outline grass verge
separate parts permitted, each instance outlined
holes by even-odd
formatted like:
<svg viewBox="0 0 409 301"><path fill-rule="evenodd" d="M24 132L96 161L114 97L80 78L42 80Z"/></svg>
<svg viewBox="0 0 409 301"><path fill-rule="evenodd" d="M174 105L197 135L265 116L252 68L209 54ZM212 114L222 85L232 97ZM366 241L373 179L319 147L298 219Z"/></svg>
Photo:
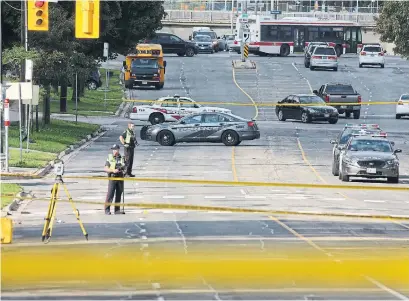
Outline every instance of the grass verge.
<svg viewBox="0 0 409 301"><path fill-rule="evenodd" d="M5 183L1 183L0 188L1 186L0 192L1 190L1 209L11 203L14 199L15 195L19 192L20 192L20 186L16 184Z"/></svg>
<svg viewBox="0 0 409 301"><path fill-rule="evenodd" d="M26 142L23 142L23 162L20 162L20 158L19 149L16 150L10 149L11 157L10 166L21 167L42 167L49 161L54 159L58 153L66 149L69 145L73 145L83 139L88 135L96 131L99 127L99 125L84 123L75 124L75 122L52 119L51 124L44 127L38 132L32 132L29 139L35 142L29 144L29 150L39 151L26 153ZM9 145L13 148L19 148L19 130L18 123L12 123L9 132Z"/></svg>
<svg viewBox="0 0 409 301"><path fill-rule="evenodd" d="M104 91L106 84L106 80L105 69L100 69L102 86L96 90L89 90L85 88L84 96L80 96L80 100L78 103L78 115L87 116L107 116L115 114L118 107L122 102L123 92L123 88L119 83L119 79L120 71L113 71L113 75L109 77L109 90L106 94L106 98L111 100L106 100L106 107L104 99L105 95ZM75 114L75 101L72 101L72 97L73 91L72 87L68 87L67 104L67 111L63 113L71 114ZM60 95L57 93L52 93L51 98L51 113L60 113Z"/></svg>

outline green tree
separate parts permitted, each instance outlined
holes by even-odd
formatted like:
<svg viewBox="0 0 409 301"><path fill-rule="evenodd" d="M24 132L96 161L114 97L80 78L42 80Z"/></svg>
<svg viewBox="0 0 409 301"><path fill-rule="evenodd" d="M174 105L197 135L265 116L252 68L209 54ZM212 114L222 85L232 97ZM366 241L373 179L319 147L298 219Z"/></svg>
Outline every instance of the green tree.
<svg viewBox="0 0 409 301"><path fill-rule="evenodd" d="M380 34L380 39L382 42L393 43L395 44L394 52L399 54L409 59L409 2L404 1L400 2L396 1L385 1L382 8L379 18L376 18L376 32Z"/></svg>

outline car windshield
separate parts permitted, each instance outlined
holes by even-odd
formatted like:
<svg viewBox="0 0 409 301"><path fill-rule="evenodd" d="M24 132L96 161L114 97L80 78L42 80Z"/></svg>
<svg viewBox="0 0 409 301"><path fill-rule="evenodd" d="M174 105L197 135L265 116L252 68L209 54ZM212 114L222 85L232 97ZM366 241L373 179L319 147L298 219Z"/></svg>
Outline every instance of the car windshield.
<svg viewBox="0 0 409 301"><path fill-rule="evenodd" d="M335 56L336 54L334 49L333 48L329 48L317 47L315 50L314 55L333 55Z"/></svg>
<svg viewBox="0 0 409 301"><path fill-rule="evenodd" d="M158 63L156 59L134 59L132 62L131 67L134 68L150 68L157 69L159 68Z"/></svg>
<svg viewBox="0 0 409 301"><path fill-rule="evenodd" d="M193 35L193 37L196 37L198 35L203 35L208 36L212 39L217 39L217 36L215 32L195 32Z"/></svg>
<svg viewBox="0 0 409 301"><path fill-rule="evenodd" d="M379 134L382 131L378 130L364 130L364 131L361 129L349 129L344 131L343 135L342 135L339 143L342 144L346 144L352 135L364 134L369 135Z"/></svg>
<svg viewBox="0 0 409 301"><path fill-rule="evenodd" d="M228 35L227 37L226 35L226 40L234 40L235 38L235 36L233 35Z"/></svg>
<svg viewBox="0 0 409 301"><path fill-rule="evenodd" d="M366 48L365 46L363 51L368 52L376 52L378 53L382 51L380 47L376 46L367 46Z"/></svg>
<svg viewBox="0 0 409 301"><path fill-rule="evenodd" d="M409 100L409 94L405 94L401 96L401 100Z"/></svg>
<svg viewBox="0 0 409 301"><path fill-rule="evenodd" d="M203 35L197 35L195 38L196 41L207 42L211 42L211 38L209 36Z"/></svg>
<svg viewBox="0 0 409 301"><path fill-rule="evenodd" d="M390 143L386 140L375 140L367 139L369 140L362 139L352 140L348 148L348 150L353 151L365 151L386 152L392 152L392 149Z"/></svg>
<svg viewBox="0 0 409 301"><path fill-rule="evenodd" d="M348 95L355 94L355 92L352 86L348 85L328 85L326 89L326 92L329 94Z"/></svg>
<svg viewBox="0 0 409 301"><path fill-rule="evenodd" d="M314 103L321 104L326 104L320 97L316 96L303 96L299 97L300 101L301 104L310 104Z"/></svg>

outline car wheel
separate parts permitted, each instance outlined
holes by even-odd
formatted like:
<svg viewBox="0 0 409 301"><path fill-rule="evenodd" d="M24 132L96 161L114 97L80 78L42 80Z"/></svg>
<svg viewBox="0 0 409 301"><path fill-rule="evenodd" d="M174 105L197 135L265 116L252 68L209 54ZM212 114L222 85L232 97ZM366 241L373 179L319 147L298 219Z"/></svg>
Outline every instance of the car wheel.
<svg viewBox="0 0 409 301"><path fill-rule="evenodd" d="M359 64L359 68L362 68L364 66L361 64Z"/></svg>
<svg viewBox="0 0 409 301"><path fill-rule="evenodd" d="M301 121L304 123L310 123L311 121L311 116L308 116L310 115L306 112L303 112L301 116Z"/></svg>
<svg viewBox="0 0 409 301"><path fill-rule="evenodd" d="M350 118L351 114L351 112L345 112L345 118Z"/></svg>
<svg viewBox="0 0 409 301"><path fill-rule="evenodd" d="M330 120L329 118L329 123L332 124L336 124L338 122L338 118L331 118Z"/></svg>
<svg viewBox="0 0 409 301"><path fill-rule="evenodd" d="M309 67L311 71L315 70L315 67L314 67L310 65Z"/></svg>
<svg viewBox="0 0 409 301"><path fill-rule="evenodd" d="M401 119L401 115L400 114L396 114L396 119Z"/></svg>
<svg viewBox="0 0 409 301"><path fill-rule="evenodd" d="M175 140L174 136L171 132L167 130L162 130L164 131L159 132L158 137L157 139L160 145L165 146L172 146L175 144Z"/></svg>
<svg viewBox="0 0 409 301"><path fill-rule="evenodd" d="M193 57L194 56L194 52L193 48L190 48L190 47L186 49L186 56L189 57Z"/></svg>
<svg viewBox="0 0 409 301"><path fill-rule="evenodd" d="M239 141L239 137L237 133L236 132L231 130L228 130L223 133L221 138L223 143L227 146L234 146L238 145Z"/></svg>
<svg viewBox="0 0 409 301"><path fill-rule="evenodd" d="M388 177L387 180L388 183L399 183L399 176L397 177Z"/></svg>
<svg viewBox="0 0 409 301"><path fill-rule="evenodd" d="M381 68L384 68L384 64L381 64Z"/></svg>
<svg viewBox="0 0 409 301"><path fill-rule="evenodd" d="M96 82L92 80L90 81L88 81L87 86L89 90L95 90L99 87L98 86L97 82Z"/></svg>
<svg viewBox="0 0 409 301"><path fill-rule="evenodd" d="M161 89L161 85L160 84L156 84L155 87L156 90L160 90Z"/></svg>
<svg viewBox="0 0 409 301"><path fill-rule="evenodd" d="M165 120L164 116L160 113L154 113L150 115L149 120L152 125L159 124L159 123L163 123Z"/></svg>
<svg viewBox="0 0 409 301"><path fill-rule="evenodd" d="M354 111L353 114L354 119L359 119L360 117L360 111Z"/></svg>
<svg viewBox="0 0 409 301"><path fill-rule="evenodd" d="M146 133L149 127L150 126L146 126L146 125L142 127L140 131L140 136L141 140L146 140Z"/></svg>
<svg viewBox="0 0 409 301"><path fill-rule="evenodd" d="M349 182L350 178L348 175L346 175L342 174L341 179L343 182Z"/></svg>
<svg viewBox="0 0 409 301"><path fill-rule="evenodd" d="M285 57L289 55L290 53L290 49L289 45L285 44L283 44L282 46L281 44L280 52L280 56Z"/></svg>
<svg viewBox="0 0 409 301"><path fill-rule="evenodd" d="M335 159L332 164L332 173L334 176L338 176L339 174L338 165L336 161L335 163Z"/></svg>
<svg viewBox="0 0 409 301"><path fill-rule="evenodd" d="M305 68L309 68L308 64L305 62L304 63Z"/></svg>
<svg viewBox="0 0 409 301"><path fill-rule="evenodd" d="M282 110L281 109L278 113L278 120L281 121L285 121L286 119L284 116L284 114Z"/></svg>
<svg viewBox="0 0 409 301"><path fill-rule="evenodd" d="M340 57L342 54L342 47L340 45L336 45L335 50L338 57Z"/></svg>
<svg viewBox="0 0 409 301"><path fill-rule="evenodd" d="M335 71L338 71L338 68L337 67L332 69Z"/></svg>

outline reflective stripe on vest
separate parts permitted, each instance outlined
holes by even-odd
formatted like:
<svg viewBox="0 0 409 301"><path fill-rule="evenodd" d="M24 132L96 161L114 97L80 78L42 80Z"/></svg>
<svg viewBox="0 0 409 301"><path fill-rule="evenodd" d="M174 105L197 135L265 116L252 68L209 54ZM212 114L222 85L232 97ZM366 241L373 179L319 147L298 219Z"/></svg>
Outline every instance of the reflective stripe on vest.
<svg viewBox="0 0 409 301"><path fill-rule="evenodd" d="M127 128L126 134L125 143L128 144L130 143L131 139L134 135L132 131L128 129Z"/></svg>
<svg viewBox="0 0 409 301"><path fill-rule="evenodd" d="M117 161L115 157L111 154L110 154L108 158L108 160L110 164L110 169L115 169ZM122 156L120 160L121 165L125 165L124 162L124 160Z"/></svg>

